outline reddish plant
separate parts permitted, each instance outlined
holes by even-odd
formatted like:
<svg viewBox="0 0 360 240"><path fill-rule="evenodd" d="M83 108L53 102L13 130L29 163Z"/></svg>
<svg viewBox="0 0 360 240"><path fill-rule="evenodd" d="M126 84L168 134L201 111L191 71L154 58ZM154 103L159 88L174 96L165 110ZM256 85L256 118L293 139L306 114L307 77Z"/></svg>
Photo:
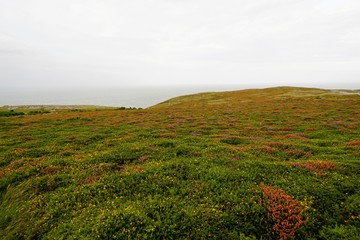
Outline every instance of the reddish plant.
<svg viewBox="0 0 360 240"><path fill-rule="evenodd" d="M333 170L335 169L335 165L333 162L327 161L319 161L317 162L309 162L301 163L297 162L289 163L294 167L301 167L321 175L324 174L324 170Z"/></svg>
<svg viewBox="0 0 360 240"><path fill-rule="evenodd" d="M195 131L194 131L189 134L192 136L202 136L202 133Z"/></svg>
<svg viewBox="0 0 360 240"><path fill-rule="evenodd" d="M69 140L73 140L77 138L77 136L73 135L71 135L67 137Z"/></svg>
<svg viewBox="0 0 360 240"><path fill-rule="evenodd" d="M306 139L306 136L303 134L286 134L288 135L284 135L283 138L294 139Z"/></svg>
<svg viewBox="0 0 360 240"><path fill-rule="evenodd" d="M247 139L252 140L264 140L264 138L262 137L250 137Z"/></svg>
<svg viewBox="0 0 360 240"><path fill-rule="evenodd" d="M143 163L147 161L148 157L146 156L142 156L139 158L139 162Z"/></svg>
<svg viewBox="0 0 360 240"><path fill-rule="evenodd" d="M284 144L279 142L268 142L267 145L271 147L281 148L284 147Z"/></svg>
<svg viewBox="0 0 360 240"><path fill-rule="evenodd" d="M3 169L5 170L1 170L0 173L0 177L5 176L7 173L8 172L10 171L7 169Z"/></svg>
<svg viewBox="0 0 360 240"><path fill-rule="evenodd" d="M24 135L23 140L28 141L33 140L33 137L31 136L25 136Z"/></svg>
<svg viewBox="0 0 360 240"><path fill-rule="evenodd" d="M57 171L59 168L52 166L48 166L44 168L43 171L43 172L47 174L51 174Z"/></svg>
<svg viewBox="0 0 360 240"><path fill-rule="evenodd" d="M259 148L267 152L268 153L272 153L276 150L275 149L269 146L265 145L263 146L262 146Z"/></svg>
<svg viewBox="0 0 360 240"><path fill-rule="evenodd" d="M350 125L343 123L345 122L340 121L336 121L331 123L326 125L329 125L327 126L338 127L345 127L345 128L349 126Z"/></svg>
<svg viewBox="0 0 360 240"><path fill-rule="evenodd" d="M290 149L285 151L289 154L288 155L294 158L300 158L305 156L309 156L313 154L312 153L308 151L304 151L299 149Z"/></svg>
<svg viewBox="0 0 360 240"><path fill-rule="evenodd" d="M253 148L253 146L248 145L246 146L231 146L227 147L228 149L242 152L245 151L249 150Z"/></svg>
<svg viewBox="0 0 360 240"><path fill-rule="evenodd" d="M352 146L360 147L360 140L356 140L348 142L347 141L347 145Z"/></svg>
<svg viewBox="0 0 360 240"><path fill-rule="evenodd" d="M91 176L93 177L86 178L84 181L85 184L90 184L94 182L98 179L96 176Z"/></svg>
<svg viewBox="0 0 360 240"><path fill-rule="evenodd" d="M292 197L286 194L283 190L274 188L270 186L264 185L262 183L261 188L263 195L261 203L263 205L265 205L269 216L273 221L273 225L270 231L279 239L284 239L284 240L292 238L295 234L298 228L305 223L302 216L300 214L302 210L302 206L295 201Z"/></svg>
<svg viewBox="0 0 360 240"><path fill-rule="evenodd" d="M75 153L76 151L72 149L68 149L70 150L63 150L59 151L59 154L62 155L71 155Z"/></svg>
<svg viewBox="0 0 360 240"><path fill-rule="evenodd" d="M161 138L174 138L176 135L173 133L163 133L156 135Z"/></svg>
<svg viewBox="0 0 360 240"><path fill-rule="evenodd" d="M26 151L26 149L24 148L17 148L12 150L14 151L12 152L17 153L22 153Z"/></svg>

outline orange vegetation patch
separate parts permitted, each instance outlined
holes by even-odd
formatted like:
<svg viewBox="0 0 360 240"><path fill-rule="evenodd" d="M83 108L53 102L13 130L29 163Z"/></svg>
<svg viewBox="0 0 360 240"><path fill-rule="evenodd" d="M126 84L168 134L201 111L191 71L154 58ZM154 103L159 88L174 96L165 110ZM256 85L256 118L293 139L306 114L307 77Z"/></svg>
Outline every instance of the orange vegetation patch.
<svg viewBox="0 0 360 240"><path fill-rule="evenodd" d="M326 126L337 127L345 127L345 128L349 127L349 125L341 121L335 121L333 122L325 125L328 125Z"/></svg>
<svg viewBox="0 0 360 240"><path fill-rule="evenodd" d="M12 152L17 153L22 153L26 151L26 149L24 148L15 148L17 149L13 149Z"/></svg>
<svg viewBox="0 0 360 240"><path fill-rule="evenodd" d="M161 138L174 138L177 136L173 133L163 133L156 135Z"/></svg>
<svg viewBox="0 0 360 240"><path fill-rule="evenodd" d="M29 167L29 165L32 166L39 164L39 162L43 160L43 158L31 159L23 158L19 158L21 159L14 160L9 163L4 169L0 170L0 177L4 176L10 173L17 172L19 172L21 175L23 171Z"/></svg>
<svg viewBox="0 0 360 240"><path fill-rule="evenodd" d="M147 161L148 157L146 156L142 156L139 158L139 162L143 163Z"/></svg>
<svg viewBox="0 0 360 240"><path fill-rule="evenodd" d="M21 138L25 141L28 141L33 140L33 137L31 136L24 136Z"/></svg>
<svg viewBox="0 0 360 240"><path fill-rule="evenodd" d="M308 151L306 151L299 149L289 149L285 151L287 152L287 154L291 157L295 158L299 158L312 155L312 153Z"/></svg>
<svg viewBox="0 0 360 240"><path fill-rule="evenodd" d="M294 139L306 139L306 136L303 134L286 134L288 135L284 135L283 138Z"/></svg>
<svg viewBox="0 0 360 240"><path fill-rule="evenodd" d="M97 179L98 181L98 177L94 176L90 176L92 177L87 178L84 180L84 184L90 184L96 181Z"/></svg>
<svg viewBox="0 0 360 240"><path fill-rule="evenodd" d="M269 146L265 145L260 147L258 147L268 153L272 153L276 150L275 149Z"/></svg>
<svg viewBox="0 0 360 240"><path fill-rule="evenodd" d="M353 146L360 147L360 140L355 140L353 141L347 142L346 144L350 146Z"/></svg>
<svg viewBox="0 0 360 240"><path fill-rule="evenodd" d="M316 162L307 162L303 163L295 162L290 163L291 166L295 167L299 167L304 168L308 170L316 173L321 175L325 173L324 171L327 170L333 170L335 169L335 165L333 162L329 161L320 161Z"/></svg>
<svg viewBox="0 0 360 240"><path fill-rule="evenodd" d="M68 149L66 150L60 150L59 153L61 155L69 156L70 155L74 155L72 154L76 153L76 151L72 149Z"/></svg>
<svg viewBox="0 0 360 240"><path fill-rule="evenodd" d="M268 142L267 145L271 147L273 147L280 148L284 146L284 144L279 142Z"/></svg>
<svg viewBox="0 0 360 240"><path fill-rule="evenodd" d="M56 172L57 171L65 169L63 167L53 166L48 166L46 167L41 171L46 174L51 174Z"/></svg>
<svg viewBox="0 0 360 240"><path fill-rule="evenodd" d="M71 135L67 137L69 140L73 140L77 138L77 136L73 135Z"/></svg>
<svg viewBox="0 0 360 240"><path fill-rule="evenodd" d="M0 177L6 176L5 175L9 172L11 171L8 169L3 169L5 170L0 170Z"/></svg>
<svg viewBox="0 0 360 240"><path fill-rule="evenodd" d="M24 161L24 159L22 158L20 159L14 160L9 163L8 166L12 168L16 167L14 168L16 168L17 164L18 164Z"/></svg>
<svg viewBox="0 0 360 240"><path fill-rule="evenodd" d="M284 240L292 238L295 234L298 228L304 224L305 222L300 214L303 210L301 205L290 196L285 193L282 189L278 189L262 184L261 188L263 196L260 202L260 205L264 205L267 210L269 217L273 220L273 225L271 230L272 234L276 236L277 239L284 239Z"/></svg>

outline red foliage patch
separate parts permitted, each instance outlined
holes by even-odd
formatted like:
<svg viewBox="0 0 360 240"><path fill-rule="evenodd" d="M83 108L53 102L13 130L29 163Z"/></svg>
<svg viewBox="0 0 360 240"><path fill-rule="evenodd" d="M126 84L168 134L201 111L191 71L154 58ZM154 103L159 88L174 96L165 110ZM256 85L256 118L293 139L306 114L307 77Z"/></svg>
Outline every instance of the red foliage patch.
<svg viewBox="0 0 360 240"><path fill-rule="evenodd" d="M84 181L85 184L90 184L94 182L98 179L96 176L91 176L93 177L86 178Z"/></svg>
<svg viewBox="0 0 360 240"><path fill-rule="evenodd" d="M0 177L5 176L7 173L8 172L6 168L5 170L1 170L0 173Z"/></svg>
<svg viewBox="0 0 360 240"><path fill-rule="evenodd" d="M284 144L279 142L268 142L267 145L271 147L275 147L279 148L284 146Z"/></svg>
<svg viewBox="0 0 360 240"><path fill-rule="evenodd" d="M72 149L67 149L69 150L63 150L59 151L59 154L62 155L68 156L73 154L77 152L76 151Z"/></svg>
<svg viewBox="0 0 360 240"><path fill-rule="evenodd" d="M286 134L288 135L284 135L283 138L294 139L306 139L306 136L303 134Z"/></svg>
<svg viewBox="0 0 360 240"><path fill-rule="evenodd" d="M292 197L286 194L283 190L274 188L270 186L264 185L262 183L261 188L263 195L260 204L265 206L267 210L269 216L274 222L271 230L274 235L279 239L284 239L284 240L292 238L295 234L298 228L304 224L305 222L300 214L302 210L302 206L295 201Z"/></svg>
<svg viewBox="0 0 360 240"><path fill-rule="evenodd" d="M310 162L300 163L296 162L290 163L293 167L301 167L321 175L324 174L324 170L333 170L335 169L335 165L333 162L327 161L320 161L318 162Z"/></svg>
<svg viewBox="0 0 360 240"><path fill-rule="evenodd" d="M264 140L264 138L262 137L249 137L248 140Z"/></svg>
<svg viewBox="0 0 360 240"><path fill-rule="evenodd" d="M47 167L43 169L43 172L47 174L51 174L55 172L60 168L52 166L47 166Z"/></svg>
<svg viewBox="0 0 360 240"><path fill-rule="evenodd" d="M28 141L33 140L33 137L31 136L25 136L22 138L24 141Z"/></svg>
<svg viewBox="0 0 360 240"><path fill-rule="evenodd" d="M173 133L161 133L163 134L158 134L158 137L163 138L174 138L177 136Z"/></svg>
<svg viewBox="0 0 360 240"><path fill-rule="evenodd" d="M9 165L7 166L14 167L14 165L16 169L16 165L24 160L22 159L16 159L18 160L11 161Z"/></svg>
<svg viewBox="0 0 360 240"><path fill-rule="evenodd" d="M71 135L67 137L69 140L73 140L77 138L77 136L73 135Z"/></svg>
<svg viewBox="0 0 360 240"><path fill-rule="evenodd" d="M194 131L189 134L192 136L202 136L202 133L201 133L197 131Z"/></svg>
<svg viewBox="0 0 360 240"><path fill-rule="evenodd" d="M299 158L306 156L309 156L313 153L306 151L305 151L298 149L288 149L290 150L286 150L286 151L290 157Z"/></svg>
<svg viewBox="0 0 360 240"><path fill-rule="evenodd" d="M276 150L275 149L269 146L265 145L266 146L262 146L259 148L267 152L268 153L272 153Z"/></svg>
<svg viewBox="0 0 360 240"><path fill-rule="evenodd" d="M26 149L24 148L18 148L11 150L15 153L22 153L26 151Z"/></svg>
<svg viewBox="0 0 360 240"><path fill-rule="evenodd" d="M139 162L143 163L149 158L146 156L142 156L139 158Z"/></svg>
<svg viewBox="0 0 360 240"><path fill-rule="evenodd" d="M346 144L350 146L353 146L360 147L360 140L355 140L353 141L347 142Z"/></svg>
<svg viewBox="0 0 360 240"><path fill-rule="evenodd" d="M336 121L329 124L325 124L328 126L335 127L344 127L346 128L350 125L344 123L341 121Z"/></svg>

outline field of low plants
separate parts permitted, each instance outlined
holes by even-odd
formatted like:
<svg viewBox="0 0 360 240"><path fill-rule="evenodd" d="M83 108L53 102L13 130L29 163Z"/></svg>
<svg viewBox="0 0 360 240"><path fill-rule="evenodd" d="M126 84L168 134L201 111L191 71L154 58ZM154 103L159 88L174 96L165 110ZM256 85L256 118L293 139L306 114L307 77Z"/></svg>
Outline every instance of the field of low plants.
<svg viewBox="0 0 360 240"><path fill-rule="evenodd" d="M175 98L147 109L108 108L35 112L36 114L16 114L17 110L0 116L0 239L360 239L360 92L282 87L275 88L216 93L205 93Z"/></svg>

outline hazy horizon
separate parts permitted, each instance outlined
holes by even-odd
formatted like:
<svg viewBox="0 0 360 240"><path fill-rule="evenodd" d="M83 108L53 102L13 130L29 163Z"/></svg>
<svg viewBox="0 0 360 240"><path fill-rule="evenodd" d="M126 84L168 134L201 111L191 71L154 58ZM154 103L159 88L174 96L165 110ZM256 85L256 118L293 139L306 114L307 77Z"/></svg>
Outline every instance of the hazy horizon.
<svg viewBox="0 0 360 240"><path fill-rule="evenodd" d="M272 86L320 86L326 88L360 88L360 2L356 0L276 0L242 1L232 0L220 2L213 0L156 0L152 1L140 0L129 1L65 0L42 1L13 0L0 2L0 83L2 91L25 89L65 89L138 87L145 86L241 85Z"/></svg>
<svg viewBox="0 0 360 240"><path fill-rule="evenodd" d="M108 88L104 87L96 88L70 89L20 89L4 91L0 91L0 106L39 105L94 105L101 106L124 107L138 107L145 108L151 106L178 96L207 92L214 92L229 91L275 87L270 85L266 86L259 86L248 84L250 85L217 85L169 86L143 86L116 88ZM355 90L357 88L340 88L335 85L326 89L351 89ZM324 88L320 86L295 86L298 87L309 87Z"/></svg>
<svg viewBox="0 0 360 240"><path fill-rule="evenodd" d="M3 92L0 96L0 106L35 105L89 105L122 107L148 107L177 96L189 94L194 94L202 92L215 91L225 91L240 90L246 88L243 86L234 86L226 85L222 86L218 85L205 85L203 86L153 86L113 88L104 88L66 89L27 89L7 91Z"/></svg>

